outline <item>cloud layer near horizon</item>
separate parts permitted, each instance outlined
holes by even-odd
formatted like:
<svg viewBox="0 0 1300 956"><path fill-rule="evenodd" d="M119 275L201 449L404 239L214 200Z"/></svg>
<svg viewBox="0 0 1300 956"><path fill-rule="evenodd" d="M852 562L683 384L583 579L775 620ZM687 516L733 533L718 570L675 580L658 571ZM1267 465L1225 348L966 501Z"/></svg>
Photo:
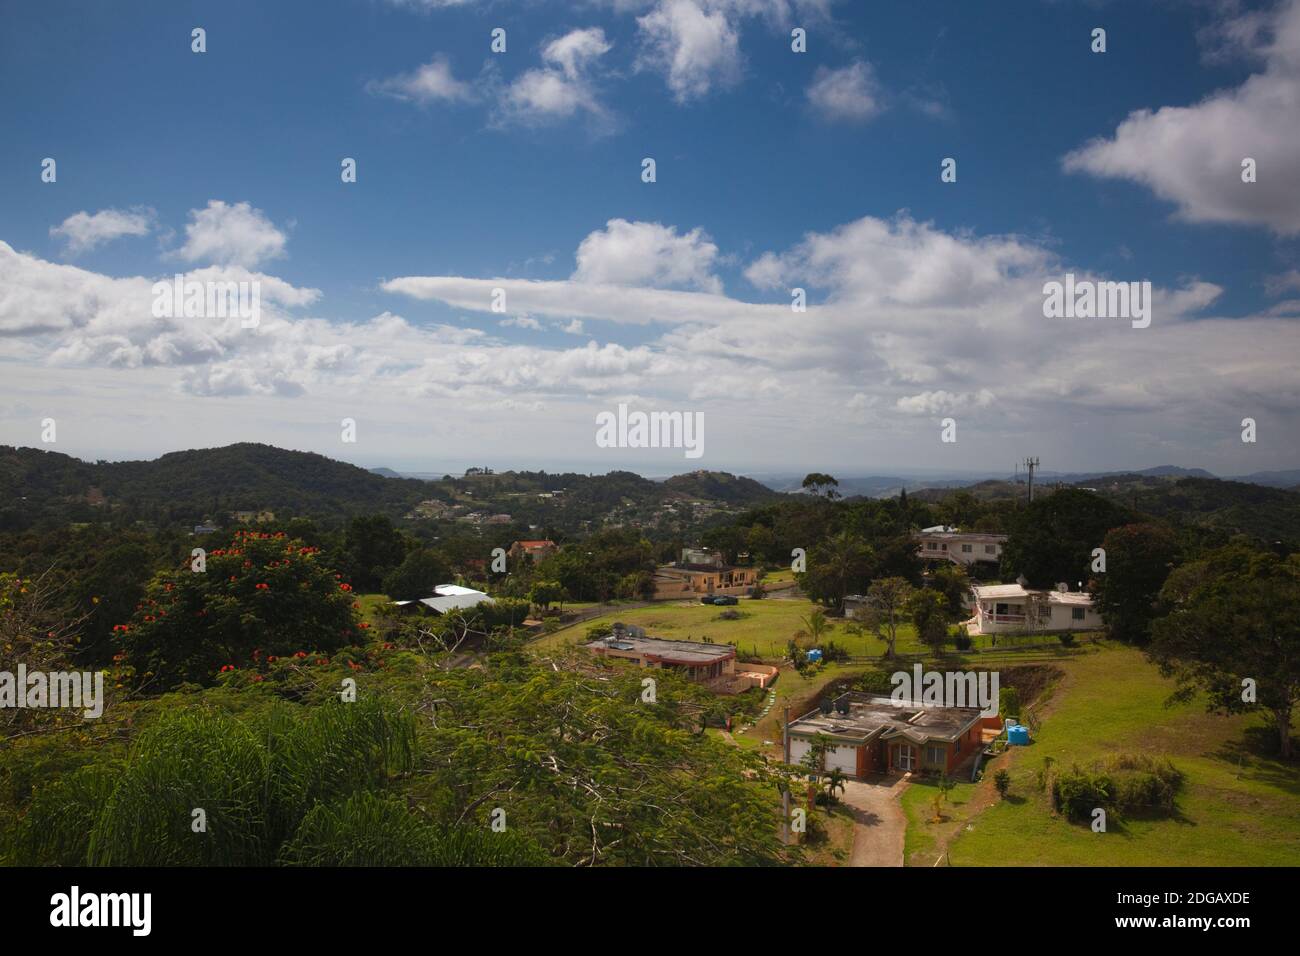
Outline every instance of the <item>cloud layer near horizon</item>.
<svg viewBox="0 0 1300 956"><path fill-rule="evenodd" d="M613 219L576 244L572 277L556 281L458 276L400 276L381 283L380 291L410 302L439 302L463 318L434 325L413 322L388 308L341 322L308 315L321 293L239 265L284 253L284 234L254 208L215 200L193 214L184 256L211 262L186 274L199 281L260 281L264 313L258 329L244 329L237 319L154 318L150 310L153 277L113 277L16 251L0 241L0 325L9 359L43 366L48 376L70 382L84 369L118 370L128 391L133 370L167 371L178 404L239 397L365 409L372 403L450 402L467 422L501 413L523 433L557 417L583 428L596 411L623 400L663 409L690 408L730 419L747 407L771 428L817 433L827 442L845 428L930 434L937 416L954 416L969 434L1066 425L1079 416L1109 416L1119 441L1128 422L1167 421L1170 429L1230 434L1242 417L1267 413L1294 420L1300 397L1292 358L1300 352L1300 325L1286 318L1206 316L1222 289L1193 279L1176 288L1155 290L1152 327L1137 330L1121 319L1044 319L1042 284L1072 270L1078 278L1133 280L1133 276L1091 276L1023 237L953 234L905 216L861 218L752 257L742 270L760 300L728 294L716 269L723 254L702 228ZM570 345L508 341L491 331L505 322L527 336L544 327L564 329L586 340ZM804 313L791 309L791 289L805 288L810 304ZM627 327L641 328L638 345L617 342ZM504 312L495 311L496 290L504 290Z"/></svg>

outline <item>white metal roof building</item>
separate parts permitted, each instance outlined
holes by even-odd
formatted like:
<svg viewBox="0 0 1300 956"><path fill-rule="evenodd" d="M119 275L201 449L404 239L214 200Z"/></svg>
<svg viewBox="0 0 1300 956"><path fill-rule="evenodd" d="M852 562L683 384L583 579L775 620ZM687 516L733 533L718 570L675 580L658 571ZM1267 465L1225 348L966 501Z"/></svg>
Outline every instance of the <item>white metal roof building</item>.
<svg viewBox="0 0 1300 956"><path fill-rule="evenodd" d="M455 609L465 609L474 607L482 603L494 603L486 593L457 585L445 584L435 586L433 596L414 601L406 600L392 602L399 607L406 607L416 604L422 605L436 613L443 614Z"/></svg>

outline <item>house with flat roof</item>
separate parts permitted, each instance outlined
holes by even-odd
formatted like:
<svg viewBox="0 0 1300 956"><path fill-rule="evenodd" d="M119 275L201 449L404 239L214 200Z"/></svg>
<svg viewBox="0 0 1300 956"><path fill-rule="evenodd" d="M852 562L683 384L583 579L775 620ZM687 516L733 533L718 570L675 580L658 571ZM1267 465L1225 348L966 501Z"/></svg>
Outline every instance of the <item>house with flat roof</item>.
<svg viewBox="0 0 1300 956"><path fill-rule="evenodd" d="M664 639L634 635L628 631L616 630L614 634L591 642L584 646L587 651L597 657L627 661L643 668L676 670L691 680L708 681L735 674L736 649L731 645Z"/></svg>
<svg viewBox="0 0 1300 956"><path fill-rule="evenodd" d="M825 770L838 769L848 777L863 778L874 773L896 773L919 772L950 773L981 749L986 723L997 724L998 718L985 718L978 707L949 707L928 705L850 691L790 723L787 731L790 737L790 760L799 765L819 735L826 735L833 744L825 758Z"/></svg>
<svg viewBox="0 0 1300 956"><path fill-rule="evenodd" d="M1070 591L1060 584L1056 590L1030 589L1020 583L972 586L971 591L975 614L967 626L969 634L1057 632L1076 630L1100 630L1103 626L1102 617L1088 592Z"/></svg>
<svg viewBox="0 0 1300 956"><path fill-rule="evenodd" d="M974 532L961 532L949 526L936 526L914 533L914 538L917 542L917 553L923 560L946 561L968 567L977 562L1000 562L1007 535L1001 534Z"/></svg>

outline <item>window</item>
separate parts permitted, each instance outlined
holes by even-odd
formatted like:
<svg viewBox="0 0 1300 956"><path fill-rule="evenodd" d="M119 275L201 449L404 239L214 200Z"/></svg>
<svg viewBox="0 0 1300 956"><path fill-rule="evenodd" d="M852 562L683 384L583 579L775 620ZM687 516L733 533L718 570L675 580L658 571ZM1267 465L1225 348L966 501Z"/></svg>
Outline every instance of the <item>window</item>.
<svg viewBox="0 0 1300 956"><path fill-rule="evenodd" d="M1085 608L1072 608L1072 621L1083 621L1085 618Z"/></svg>
<svg viewBox="0 0 1300 956"><path fill-rule="evenodd" d="M941 765L946 763L946 750L941 746L935 746L931 745L926 747L926 762L932 765Z"/></svg>
<svg viewBox="0 0 1300 956"><path fill-rule="evenodd" d="M971 553L973 549L973 546L969 544L962 544L962 553Z"/></svg>
<svg viewBox="0 0 1300 956"><path fill-rule="evenodd" d="M897 750L897 767L902 770L909 771L913 770L914 755L914 751L912 747L908 745L900 745Z"/></svg>
<svg viewBox="0 0 1300 956"><path fill-rule="evenodd" d="M985 554L996 554L996 545L985 545Z"/></svg>

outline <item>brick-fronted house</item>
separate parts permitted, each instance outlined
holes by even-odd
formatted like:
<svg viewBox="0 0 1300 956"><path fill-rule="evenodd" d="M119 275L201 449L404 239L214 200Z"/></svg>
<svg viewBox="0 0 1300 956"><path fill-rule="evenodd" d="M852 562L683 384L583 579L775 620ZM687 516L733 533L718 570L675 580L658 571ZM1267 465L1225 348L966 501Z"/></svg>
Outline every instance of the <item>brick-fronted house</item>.
<svg viewBox="0 0 1300 956"><path fill-rule="evenodd" d="M998 717L986 718L976 707L940 707L851 692L836 698L828 711L814 710L789 725L791 763L799 764L819 735L826 735L835 746L826 755L825 770L839 769L848 777L863 778L875 773L952 773L982 748L984 727L1000 724Z"/></svg>

